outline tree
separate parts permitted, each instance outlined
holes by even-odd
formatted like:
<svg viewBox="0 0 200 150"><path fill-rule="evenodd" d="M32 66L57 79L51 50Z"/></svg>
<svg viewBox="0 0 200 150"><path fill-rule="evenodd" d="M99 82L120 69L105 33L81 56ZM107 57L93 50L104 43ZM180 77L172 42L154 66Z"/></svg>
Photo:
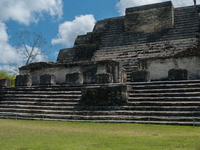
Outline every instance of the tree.
<svg viewBox="0 0 200 150"><path fill-rule="evenodd" d="M14 74L11 72L3 70L0 70L0 79L5 78L9 78L11 81L11 87L14 87L15 85L15 74Z"/></svg>
<svg viewBox="0 0 200 150"><path fill-rule="evenodd" d="M34 32L35 33L31 33L28 31L21 31L20 33L16 33L17 40L16 41L16 48L22 59L25 63L25 65L27 65L35 61L38 56L42 56L43 54L47 53L47 50L51 48L51 46L47 46L47 42L39 32L39 34Z"/></svg>

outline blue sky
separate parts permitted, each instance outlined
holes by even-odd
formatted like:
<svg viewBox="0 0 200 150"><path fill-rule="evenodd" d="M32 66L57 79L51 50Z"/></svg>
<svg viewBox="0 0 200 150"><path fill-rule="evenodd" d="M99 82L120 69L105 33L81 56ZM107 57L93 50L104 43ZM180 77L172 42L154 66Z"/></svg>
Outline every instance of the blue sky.
<svg viewBox="0 0 200 150"><path fill-rule="evenodd" d="M166 1L166 0L101 0L1 0L0 3L0 69L5 69L9 70L12 63L16 64L23 65L23 61L21 61L19 54L16 52L15 45L16 38L15 33L26 30L32 32L41 33L48 43L48 44L52 46L48 53L48 54L38 57L36 61L45 61L49 60L55 62L60 49L72 47L75 39L77 35L86 34L87 32L91 32L94 26L97 21L102 20L106 18L117 17L125 14L125 8L137 6ZM193 5L193 0L171 0L175 7L180 7ZM197 4L198 4L200 0L197 0Z"/></svg>

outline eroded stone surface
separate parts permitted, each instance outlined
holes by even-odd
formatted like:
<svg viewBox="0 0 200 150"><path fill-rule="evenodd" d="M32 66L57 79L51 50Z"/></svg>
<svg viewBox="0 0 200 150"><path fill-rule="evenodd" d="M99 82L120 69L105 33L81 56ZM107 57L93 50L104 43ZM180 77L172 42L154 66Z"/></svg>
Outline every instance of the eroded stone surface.
<svg viewBox="0 0 200 150"><path fill-rule="evenodd" d="M131 74L131 82L149 82L150 80L150 75L148 70L136 70L138 71L133 71Z"/></svg>
<svg viewBox="0 0 200 150"><path fill-rule="evenodd" d="M95 82L96 84L105 83L113 83L113 78L112 74L108 73L97 73L95 76Z"/></svg>
<svg viewBox="0 0 200 150"><path fill-rule="evenodd" d="M171 80L188 80L189 79L188 75L188 71L185 69L181 69L175 68L177 69L170 69L168 73L168 79Z"/></svg>
<svg viewBox="0 0 200 150"><path fill-rule="evenodd" d="M74 73L70 73L66 75L66 84L83 84L83 74L80 72L76 72Z"/></svg>
<svg viewBox="0 0 200 150"><path fill-rule="evenodd" d="M40 85L56 85L56 77L52 74L44 74L40 76Z"/></svg>
<svg viewBox="0 0 200 150"><path fill-rule="evenodd" d="M170 28L172 28L174 24L174 18L173 14L174 14L173 6L171 2L165 2L156 4L141 6L137 7L129 8L126 9L126 15L124 24L125 30L125 32L153 32L159 30Z"/></svg>
<svg viewBox="0 0 200 150"><path fill-rule="evenodd" d="M92 32L90 32L84 35L80 35L75 39L74 47L60 50L59 57L58 55L57 63L47 64L43 63L43 67L39 68L33 65L26 70L27 66L20 69L20 74L32 74L33 85L37 85L39 80L40 75L54 72L58 84L65 83L65 75L74 72L83 72L83 79L85 84L91 84L95 83L95 73L112 73L114 83L124 83L126 79L121 68L123 67L116 67L122 65L126 70L127 78L127 82L131 82L131 72L140 69L146 69L150 71L150 76L152 80L168 80L168 70L171 68L185 68L188 70L190 79L199 79L199 69L192 64L197 60L197 65L199 61L195 58L200 55L199 40L199 14L200 6L193 6L178 8L174 8L171 2L166 2L130 8L126 8L126 15L124 16L101 20L97 22ZM107 59L116 60L120 65L111 62L97 63L101 61ZM189 57L191 55L196 57L191 61ZM144 63L139 62L144 59ZM190 66L186 62L191 62ZM108 65L105 63L112 63ZM172 60L173 63L169 62Z"/></svg>
<svg viewBox="0 0 200 150"><path fill-rule="evenodd" d="M106 86L95 86L85 87L81 89L82 91L82 96L81 103L82 105L93 106L105 106L109 105L110 106L114 106L121 105L127 103L127 87L126 85L116 86L108 86L104 85Z"/></svg>
<svg viewBox="0 0 200 150"><path fill-rule="evenodd" d="M5 87L9 88L11 85L11 80L7 78L2 78L4 79L0 79L0 87Z"/></svg>
<svg viewBox="0 0 200 150"><path fill-rule="evenodd" d="M30 75L17 75L15 81L15 86L32 86L32 80Z"/></svg>

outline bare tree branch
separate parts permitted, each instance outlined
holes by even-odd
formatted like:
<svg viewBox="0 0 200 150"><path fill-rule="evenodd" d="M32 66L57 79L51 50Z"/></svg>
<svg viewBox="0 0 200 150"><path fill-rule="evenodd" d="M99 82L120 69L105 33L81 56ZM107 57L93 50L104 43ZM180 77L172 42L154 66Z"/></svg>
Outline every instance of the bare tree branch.
<svg viewBox="0 0 200 150"><path fill-rule="evenodd" d="M35 60L37 56L45 54L51 47L52 46L47 46L47 42L39 32L39 34L34 32L35 33L31 33L28 31L23 31L19 33L16 33L17 40L16 47L18 52L22 55L21 58L25 61L25 65L27 65L35 61Z"/></svg>

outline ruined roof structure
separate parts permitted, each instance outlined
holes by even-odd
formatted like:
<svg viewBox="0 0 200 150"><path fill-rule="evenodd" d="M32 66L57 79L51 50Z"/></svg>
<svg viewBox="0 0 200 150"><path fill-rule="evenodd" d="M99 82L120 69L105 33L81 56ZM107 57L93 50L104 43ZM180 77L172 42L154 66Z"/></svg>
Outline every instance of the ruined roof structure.
<svg viewBox="0 0 200 150"><path fill-rule="evenodd" d="M85 35L79 35L76 39L73 48L61 49L57 59L57 63L62 63L77 62L89 60L100 60L109 59L116 60L122 63L127 73L129 79L130 75L130 72L140 68L138 61L147 59L162 58L195 55L199 55L199 51L198 47L199 41L199 6L193 6L178 8L174 8L172 2L166 2L130 8L126 8L126 15L121 17L105 19L97 22L92 32L88 33Z"/></svg>
<svg viewBox="0 0 200 150"><path fill-rule="evenodd" d="M60 50L56 63L52 62L45 62L33 63L20 68L20 75L16 76L15 83L16 87L9 88L10 83L8 79L0 79L0 117L5 118L45 120L77 121L84 122L118 122L168 124L193 125L200 124L200 73L199 68L200 64L199 33L200 22L199 18L200 7L199 5L180 8L174 8L171 1L126 9L126 15L124 16L102 20L97 22L92 32L83 35L79 35L75 40L74 47Z"/></svg>

